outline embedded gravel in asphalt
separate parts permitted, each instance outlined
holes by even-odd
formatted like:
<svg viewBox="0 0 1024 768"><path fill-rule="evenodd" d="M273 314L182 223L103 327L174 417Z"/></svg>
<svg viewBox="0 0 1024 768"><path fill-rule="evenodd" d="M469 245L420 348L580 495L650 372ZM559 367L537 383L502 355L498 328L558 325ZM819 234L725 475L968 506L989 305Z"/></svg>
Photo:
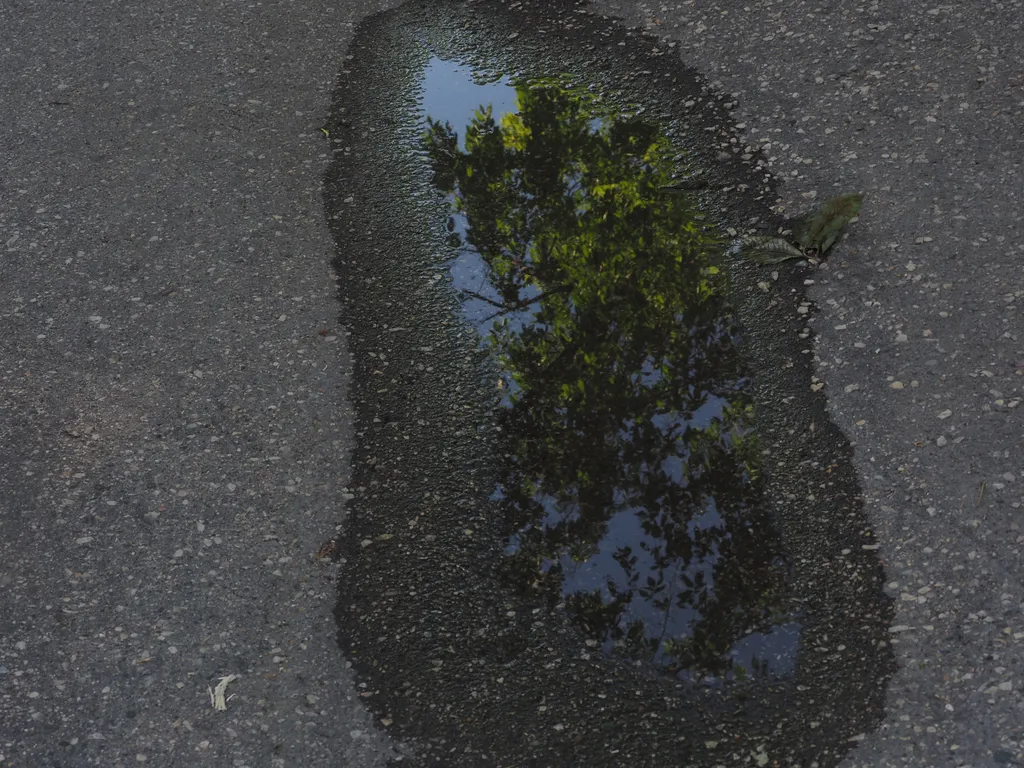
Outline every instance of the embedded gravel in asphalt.
<svg viewBox="0 0 1024 768"><path fill-rule="evenodd" d="M1020 2L938 4L919 2L836 4L804 2L617 3L600 1L596 7L677 43L677 50L738 103L735 115L750 146L760 146L774 173L787 180L780 193L791 210L841 190L866 192L861 221L831 262L813 278L815 356L835 421L855 443L854 459L887 567L888 590L898 601L893 633L900 669L890 685L884 725L861 740L847 762L851 766L969 766L1024 763L1024 591L1020 568L1022 542L1022 383L1024 352L1018 305L1024 295L1022 234L1024 175L1024 5Z"/></svg>
<svg viewBox="0 0 1024 768"><path fill-rule="evenodd" d="M346 366L318 181L329 151L320 128L354 22L380 5L350 2L336 8L320 2L200 3L161 0L150 4L7 2L0 9L0 389L0 766L154 765L381 766L391 750L361 706L335 642L333 568L315 564L313 555L340 522L350 420L344 397ZM224 713L213 709L208 690L233 673Z"/></svg>
<svg viewBox="0 0 1024 768"><path fill-rule="evenodd" d="M331 148L320 130L356 24L391 2L194 3L166 0L143 4L9 2L0 9L0 323L0 765L384 765L396 752L359 699L368 700L334 643L335 567L313 557L343 518L354 412L345 401L349 364L329 263L333 252L318 188ZM812 300L813 357L833 421L855 443L852 455L896 610L890 629L899 670L891 677L880 727L852 736L849 767L1024 765L1024 586L1021 582L1021 380L1024 358L1019 339L1024 81L1021 1L960 3L658 2L599 0L594 6L667 41L659 47L704 74L729 97L743 142L722 149L770 167L790 212L842 190L867 193L861 218L822 269L798 274ZM214 710L207 690L229 675L227 711Z"/></svg>

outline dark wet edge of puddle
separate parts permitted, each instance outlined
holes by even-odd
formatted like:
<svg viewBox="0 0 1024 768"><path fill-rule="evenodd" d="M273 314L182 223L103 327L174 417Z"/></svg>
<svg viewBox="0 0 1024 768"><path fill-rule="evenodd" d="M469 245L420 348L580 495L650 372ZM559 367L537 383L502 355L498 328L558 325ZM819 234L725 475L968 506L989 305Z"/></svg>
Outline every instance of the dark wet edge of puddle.
<svg viewBox="0 0 1024 768"><path fill-rule="evenodd" d="M442 765L732 765L761 754L784 765L834 765L881 717L886 682L896 667L886 640L894 608L883 592L884 575L864 513L847 441L827 417L824 393L811 391L811 338L799 338L807 319L797 314L808 270L786 265L767 294L755 285L772 270L738 263L731 278L756 381L757 423L780 533L796 569L794 587L808 609L796 675L777 684L732 685L721 691L688 690L670 678L594 653L562 613L537 605L500 587L495 561L507 531L485 512L494 472L487 455L496 438L488 412L494 394L484 383L486 361L443 279L439 253L448 206L431 186L428 164L411 152L416 84L430 55L459 60L477 54L512 69L581 72L648 108L648 116L672 125L721 185L750 185L747 193L718 196L725 222L737 226L753 217L777 224L769 209L775 193L738 157L722 162L717 144L731 136L728 112L664 44L563 2L523 3L515 9L488 0L470 5L454 2L411 4L369 18L357 30L336 89L328 130L334 156L325 178L325 204L335 240L342 323L347 326L357 424L339 580L339 641L359 673L362 700L411 752L406 761Z"/></svg>

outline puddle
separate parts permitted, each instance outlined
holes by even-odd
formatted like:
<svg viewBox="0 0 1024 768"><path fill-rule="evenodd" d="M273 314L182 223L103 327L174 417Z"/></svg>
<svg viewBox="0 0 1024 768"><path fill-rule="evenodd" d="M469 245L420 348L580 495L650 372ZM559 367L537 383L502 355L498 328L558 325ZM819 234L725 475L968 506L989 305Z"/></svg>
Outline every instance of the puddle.
<svg viewBox="0 0 1024 768"><path fill-rule="evenodd" d="M829 422L823 393L812 389L813 360L801 304L807 272L791 264L777 271L715 258L722 227L775 228L772 183L732 150L730 120L718 97L657 40L635 35L568 2L409 4L366 20L357 31L333 98L324 202L333 237L355 424L346 484L337 614L340 646L359 674L361 701L423 765L838 765L856 737L878 724L893 663L887 632L893 613L844 436Z"/></svg>
<svg viewBox="0 0 1024 768"><path fill-rule="evenodd" d="M505 546L505 571L516 586L564 606L593 644L610 653L646 660L680 678L705 681L791 672L800 637L799 620L785 607L788 567L767 516L749 372L741 354L742 340L720 271L722 233L710 225L697 196L672 187L693 170L657 125L622 110L565 78L495 75L434 57L424 68L421 109L427 120L423 139L435 183L453 206L446 225L455 254L447 269L465 319L475 327L497 370L504 409L501 414L503 466L491 500L512 531Z"/></svg>

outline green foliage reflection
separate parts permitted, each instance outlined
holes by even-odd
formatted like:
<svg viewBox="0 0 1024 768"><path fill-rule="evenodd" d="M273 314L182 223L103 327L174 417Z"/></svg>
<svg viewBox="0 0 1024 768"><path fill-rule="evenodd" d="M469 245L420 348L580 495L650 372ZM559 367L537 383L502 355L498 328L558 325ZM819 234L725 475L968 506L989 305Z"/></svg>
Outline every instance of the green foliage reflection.
<svg viewBox="0 0 1024 768"><path fill-rule="evenodd" d="M587 633L608 650L642 658L681 674L729 675L734 664L744 674L761 672L774 645L770 631L784 619L777 606L786 585L776 539L756 511L761 493L760 451L753 428L753 403L736 344L740 337L724 297L724 278L716 265L721 241L703 225L693 197L663 192L673 181L678 153L656 126L638 119L602 113L592 95L548 81L517 84L518 112L497 117L482 106L465 129L463 145L451 124L428 121L425 142L437 186L451 197L454 211L448 228L462 252L451 271L467 307L501 367L507 407L502 415L507 457L497 494L512 532L507 563L517 585L563 602Z"/></svg>

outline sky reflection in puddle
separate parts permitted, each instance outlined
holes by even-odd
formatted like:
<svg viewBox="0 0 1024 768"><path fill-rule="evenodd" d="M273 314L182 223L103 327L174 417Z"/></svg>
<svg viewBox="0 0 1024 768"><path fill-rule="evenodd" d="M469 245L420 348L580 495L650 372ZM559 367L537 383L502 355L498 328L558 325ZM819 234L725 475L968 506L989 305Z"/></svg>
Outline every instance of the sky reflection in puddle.
<svg viewBox="0 0 1024 768"><path fill-rule="evenodd" d="M515 587L564 606L592 645L612 654L643 660L682 679L706 682L791 674L800 642L800 620L788 606L787 565L766 515L751 385L740 354L741 335L728 304L726 278L716 268L717 235L704 219L695 197L665 190L682 170L680 153L657 126L615 110L597 95L558 78L534 79L476 74L468 67L434 58L425 69L423 83L424 145L437 185L450 199L449 242L458 252L447 266L467 321L475 326L497 365L504 402L501 481L491 497L509 525L504 564Z"/></svg>

